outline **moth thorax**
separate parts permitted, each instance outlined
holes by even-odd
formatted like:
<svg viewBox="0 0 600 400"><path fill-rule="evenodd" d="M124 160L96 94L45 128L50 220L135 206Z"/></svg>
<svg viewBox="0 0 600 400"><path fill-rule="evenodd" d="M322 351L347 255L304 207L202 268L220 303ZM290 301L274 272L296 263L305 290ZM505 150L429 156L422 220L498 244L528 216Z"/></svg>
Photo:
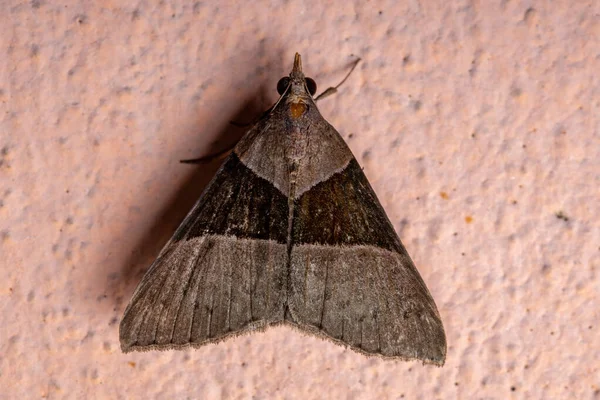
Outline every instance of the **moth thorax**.
<svg viewBox="0 0 600 400"><path fill-rule="evenodd" d="M291 131L289 139L290 139L290 146L288 154L288 158L293 162L298 162L306 156L306 154L308 143L308 133L299 126L294 126Z"/></svg>
<svg viewBox="0 0 600 400"><path fill-rule="evenodd" d="M310 97L307 93L304 84L292 84L291 86L289 95L287 96L286 103L288 107L290 117L295 120L301 117L306 114L309 108L308 104L310 101Z"/></svg>

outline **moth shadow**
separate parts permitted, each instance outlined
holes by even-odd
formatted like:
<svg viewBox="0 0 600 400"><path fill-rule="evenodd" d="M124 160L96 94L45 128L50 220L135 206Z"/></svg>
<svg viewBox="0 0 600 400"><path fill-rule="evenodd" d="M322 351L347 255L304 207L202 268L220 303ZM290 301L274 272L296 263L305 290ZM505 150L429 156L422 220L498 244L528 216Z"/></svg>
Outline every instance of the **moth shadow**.
<svg viewBox="0 0 600 400"><path fill-rule="evenodd" d="M203 191L224 161L224 158L215 157L207 162L200 164L181 164L181 168L185 168L191 171L189 175L173 193L160 212L155 215L151 228L140 239L127 258L123 262L120 269L119 284L105 288L105 293L112 297L117 307L120 308L124 296L128 298L160 251L199 198ZM265 88L261 87L255 96L247 99L229 119L230 123L226 122L211 144L207 153L198 157L219 153L234 146L268 107L266 101ZM240 128L239 123L249 124Z"/></svg>

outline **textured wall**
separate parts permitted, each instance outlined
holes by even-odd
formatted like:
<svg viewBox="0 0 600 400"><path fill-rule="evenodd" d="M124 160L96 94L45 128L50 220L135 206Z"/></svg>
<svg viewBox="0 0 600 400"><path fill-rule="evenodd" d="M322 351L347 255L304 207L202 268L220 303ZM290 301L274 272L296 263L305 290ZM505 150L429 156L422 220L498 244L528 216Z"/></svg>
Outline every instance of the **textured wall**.
<svg viewBox="0 0 600 400"><path fill-rule="evenodd" d="M212 2L56 2L34 1L0 1L0 224L0 398L358 398L362 399L543 398L591 399L600 397L600 225L600 3L593 1L522 2L518 1L448 2L419 1L321 2L232 1ZM450 345L444 368L369 358L283 327L190 351L122 354L118 342L118 322L140 277L219 167L216 161L208 167L180 165L178 159L195 157L228 147L244 133L227 121L250 121L276 99L275 82L290 70L294 52L301 52L305 71L324 88L339 81L356 55L364 60L337 95L320 102L321 112L348 141L438 304Z"/></svg>

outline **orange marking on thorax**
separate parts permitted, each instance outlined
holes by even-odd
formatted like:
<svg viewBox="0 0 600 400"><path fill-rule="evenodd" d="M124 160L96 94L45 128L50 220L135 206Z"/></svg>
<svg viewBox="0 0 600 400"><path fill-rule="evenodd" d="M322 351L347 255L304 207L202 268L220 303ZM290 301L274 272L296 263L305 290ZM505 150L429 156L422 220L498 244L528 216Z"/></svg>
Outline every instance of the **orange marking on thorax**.
<svg viewBox="0 0 600 400"><path fill-rule="evenodd" d="M305 104L301 103L290 103L290 107L291 117L295 119L299 118L307 111L307 107Z"/></svg>

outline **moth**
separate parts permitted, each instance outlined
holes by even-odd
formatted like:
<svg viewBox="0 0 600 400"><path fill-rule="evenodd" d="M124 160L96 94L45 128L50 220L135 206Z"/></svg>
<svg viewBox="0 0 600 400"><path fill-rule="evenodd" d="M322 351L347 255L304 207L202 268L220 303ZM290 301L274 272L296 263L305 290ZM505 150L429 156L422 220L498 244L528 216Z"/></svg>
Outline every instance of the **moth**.
<svg viewBox="0 0 600 400"><path fill-rule="evenodd" d="M120 323L120 343L123 351L180 349L218 342L230 337L264 330L270 326L285 324L364 354L443 365L446 353L446 338L438 310L425 284L400 240L356 159L340 135L321 115L315 103L316 83L303 75L300 55L296 53L292 72L278 82L279 99L236 145L202 195L151 266L136 289Z"/></svg>

